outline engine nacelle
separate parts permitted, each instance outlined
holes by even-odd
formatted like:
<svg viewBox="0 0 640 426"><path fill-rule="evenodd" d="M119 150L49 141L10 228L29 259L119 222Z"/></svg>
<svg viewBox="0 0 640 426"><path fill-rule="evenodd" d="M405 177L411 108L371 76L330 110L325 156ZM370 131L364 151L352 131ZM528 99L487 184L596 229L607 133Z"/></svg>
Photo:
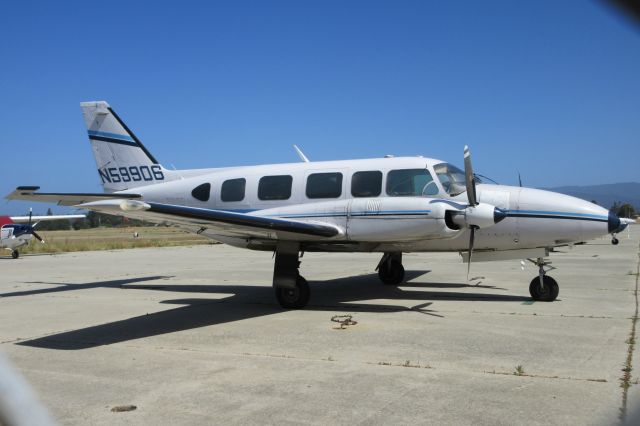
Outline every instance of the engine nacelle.
<svg viewBox="0 0 640 426"><path fill-rule="evenodd" d="M480 203L474 206L469 206L460 210L450 211L451 213L450 219L458 228L468 228L472 226L479 228L484 228L492 226L506 217L506 213L490 204Z"/></svg>

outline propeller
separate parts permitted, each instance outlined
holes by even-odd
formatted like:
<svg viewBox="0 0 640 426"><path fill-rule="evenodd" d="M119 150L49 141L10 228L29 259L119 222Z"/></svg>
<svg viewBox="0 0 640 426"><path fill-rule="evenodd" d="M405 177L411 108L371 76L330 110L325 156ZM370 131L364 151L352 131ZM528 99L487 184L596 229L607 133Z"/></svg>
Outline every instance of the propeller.
<svg viewBox="0 0 640 426"><path fill-rule="evenodd" d="M470 206L474 206L478 205L476 194L476 183L471 161L470 151L467 145L465 145L464 150L464 160L465 176L467 195Z"/></svg>
<svg viewBox="0 0 640 426"><path fill-rule="evenodd" d="M472 225L471 224L470 229L469 250L467 269L467 281L469 281L470 269L472 258L473 249L474 245L475 231L479 227Z"/></svg>
<svg viewBox="0 0 640 426"><path fill-rule="evenodd" d="M485 202L481 203L477 200L476 179L473 170L469 147L465 145L464 150L464 169L465 181L468 204L466 205L450 200L445 200L439 199L433 200L429 203L442 203L456 210L446 209L451 214L449 218L454 225L453 229L461 229L466 228L470 230L468 252L467 280L469 279L471 260L472 260L476 230L492 226L503 220L508 216L508 212L491 204Z"/></svg>
<svg viewBox="0 0 640 426"><path fill-rule="evenodd" d="M32 235L42 243L44 243L44 241L35 231L33 226L32 225L32 208L30 208L29 215L27 230L26 234L27 233Z"/></svg>
<svg viewBox="0 0 640 426"><path fill-rule="evenodd" d="M476 193L476 180L473 171L469 147L465 144L464 151L464 160L465 176L467 195L470 208L478 205ZM476 225L469 225L470 233L468 255L467 282L469 279L470 269L472 258L474 243L476 229L480 228Z"/></svg>

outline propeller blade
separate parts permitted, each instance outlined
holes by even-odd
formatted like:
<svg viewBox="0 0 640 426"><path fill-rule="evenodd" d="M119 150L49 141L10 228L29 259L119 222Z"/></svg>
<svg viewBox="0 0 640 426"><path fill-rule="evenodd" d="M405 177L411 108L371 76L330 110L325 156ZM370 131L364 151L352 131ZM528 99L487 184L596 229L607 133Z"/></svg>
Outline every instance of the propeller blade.
<svg viewBox="0 0 640 426"><path fill-rule="evenodd" d="M37 239L42 243L46 242L34 231L32 229L30 233Z"/></svg>
<svg viewBox="0 0 640 426"><path fill-rule="evenodd" d="M474 244L475 230L478 228L475 226L471 226L470 229L469 251L468 261L467 276L467 281L469 281L470 268L472 259L472 256Z"/></svg>
<svg viewBox="0 0 640 426"><path fill-rule="evenodd" d="M464 151L464 159L465 177L467 194L469 205L473 206L477 205L475 178L473 172L471 161L469 148L465 144Z"/></svg>

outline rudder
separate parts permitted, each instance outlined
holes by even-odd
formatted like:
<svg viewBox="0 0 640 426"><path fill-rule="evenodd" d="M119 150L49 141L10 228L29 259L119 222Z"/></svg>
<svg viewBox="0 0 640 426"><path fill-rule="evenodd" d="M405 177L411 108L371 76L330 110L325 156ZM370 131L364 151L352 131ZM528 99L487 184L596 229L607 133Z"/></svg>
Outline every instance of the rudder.
<svg viewBox="0 0 640 426"><path fill-rule="evenodd" d="M166 182L177 178L174 173L163 168L154 157L105 101L95 101L93 102L82 102L81 107L101 182L106 192L113 192L158 183Z"/></svg>

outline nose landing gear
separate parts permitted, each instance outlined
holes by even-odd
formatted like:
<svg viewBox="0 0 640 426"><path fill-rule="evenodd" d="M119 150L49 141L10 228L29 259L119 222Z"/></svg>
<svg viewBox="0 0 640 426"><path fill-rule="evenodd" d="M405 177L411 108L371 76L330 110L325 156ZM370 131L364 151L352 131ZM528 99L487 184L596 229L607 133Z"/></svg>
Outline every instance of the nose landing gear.
<svg viewBox="0 0 640 426"><path fill-rule="evenodd" d="M612 239L611 241L612 245L618 245L619 243L619 241L615 235L616 234L612 234Z"/></svg>
<svg viewBox="0 0 640 426"><path fill-rule="evenodd" d="M559 293L559 287L556 281L551 277L546 275L547 272L556 268L552 266L550 261L545 261L544 258L538 258L535 260L531 259L527 259L539 267L539 275L532 280L529 287L531 297L536 301L541 301L550 302L555 300Z"/></svg>

